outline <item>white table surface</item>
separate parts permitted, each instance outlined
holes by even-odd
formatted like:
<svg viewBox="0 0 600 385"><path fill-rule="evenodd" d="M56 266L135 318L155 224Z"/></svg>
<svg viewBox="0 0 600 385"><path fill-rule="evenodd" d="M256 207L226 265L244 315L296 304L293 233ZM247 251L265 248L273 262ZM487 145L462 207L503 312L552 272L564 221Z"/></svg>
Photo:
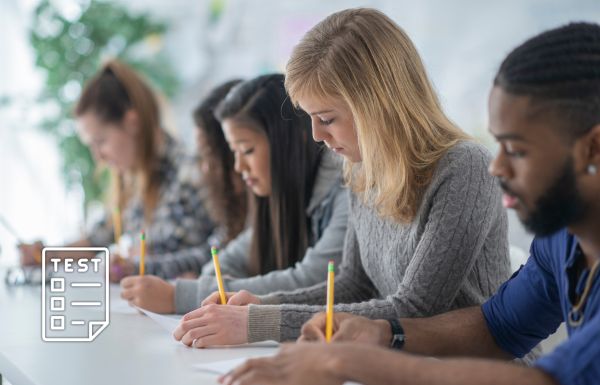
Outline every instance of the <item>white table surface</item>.
<svg viewBox="0 0 600 385"><path fill-rule="evenodd" d="M93 342L43 342L41 336L41 294L39 286L6 286L4 282L4 270L0 269L0 354L0 374L13 385L128 384L216 384L217 375L205 373L193 368L194 364L244 357L252 357L272 354L277 348L244 346L202 349L191 349L174 340L172 336L151 319L141 314L128 314L110 311L110 324ZM118 286L111 286L111 308L119 301Z"/></svg>

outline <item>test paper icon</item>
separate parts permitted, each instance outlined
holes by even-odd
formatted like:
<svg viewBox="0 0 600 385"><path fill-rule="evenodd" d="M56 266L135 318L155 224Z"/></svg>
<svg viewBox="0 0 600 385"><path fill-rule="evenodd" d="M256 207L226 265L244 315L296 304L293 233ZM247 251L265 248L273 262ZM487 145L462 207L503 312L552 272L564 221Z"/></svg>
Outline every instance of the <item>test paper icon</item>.
<svg viewBox="0 0 600 385"><path fill-rule="evenodd" d="M109 324L109 250L104 247L45 247L42 252L42 277L46 277L47 269L51 271L51 280L42 282L42 339L49 342L60 341L93 341Z"/></svg>

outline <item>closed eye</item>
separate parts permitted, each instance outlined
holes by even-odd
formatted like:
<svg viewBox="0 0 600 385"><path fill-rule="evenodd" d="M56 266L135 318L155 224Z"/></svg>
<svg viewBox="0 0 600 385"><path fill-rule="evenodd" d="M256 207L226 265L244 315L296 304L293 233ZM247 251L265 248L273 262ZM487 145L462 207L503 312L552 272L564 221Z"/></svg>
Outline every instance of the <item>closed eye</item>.
<svg viewBox="0 0 600 385"><path fill-rule="evenodd" d="M524 151L515 149L512 143L506 143L506 142L502 144L502 146L503 150L506 155L510 157L517 158L521 158L525 156L526 152Z"/></svg>
<svg viewBox="0 0 600 385"><path fill-rule="evenodd" d="M517 158L521 158L525 156L526 154L525 152L521 151L506 151L505 154L511 157Z"/></svg>
<svg viewBox="0 0 600 385"><path fill-rule="evenodd" d="M328 120L324 120L320 118L319 119L320 124L324 125L328 125L332 124L334 120L333 118Z"/></svg>

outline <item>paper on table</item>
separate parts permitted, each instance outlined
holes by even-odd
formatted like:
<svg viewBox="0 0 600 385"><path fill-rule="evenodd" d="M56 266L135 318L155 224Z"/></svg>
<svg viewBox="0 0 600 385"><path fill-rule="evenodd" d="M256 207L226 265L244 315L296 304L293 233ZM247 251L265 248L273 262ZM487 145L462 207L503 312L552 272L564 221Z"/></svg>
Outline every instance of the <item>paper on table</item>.
<svg viewBox="0 0 600 385"><path fill-rule="evenodd" d="M240 358L211 362L207 363L196 364L192 367L207 372L213 373L219 375L223 375L229 372L244 363L249 357L244 357ZM275 354L276 352L272 353L264 356L270 356Z"/></svg>
<svg viewBox="0 0 600 385"><path fill-rule="evenodd" d="M125 301L119 298L116 300L111 299L110 310L111 314L139 314L138 310L132 306L130 305Z"/></svg>
<svg viewBox="0 0 600 385"><path fill-rule="evenodd" d="M208 363L197 364L192 367L206 372L211 373L218 375L223 375L228 373L245 362L249 358L247 357L233 359L217 361ZM345 382L344 385L360 385L360 384L353 382ZM265 357L274 355L277 352L271 352L273 353L263 356Z"/></svg>
<svg viewBox="0 0 600 385"><path fill-rule="evenodd" d="M157 323L164 329L171 333L172 333L179 324L182 317L174 318L171 316L167 316L159 314L143 309L139 307L135 307L149 317Z"/></svg>

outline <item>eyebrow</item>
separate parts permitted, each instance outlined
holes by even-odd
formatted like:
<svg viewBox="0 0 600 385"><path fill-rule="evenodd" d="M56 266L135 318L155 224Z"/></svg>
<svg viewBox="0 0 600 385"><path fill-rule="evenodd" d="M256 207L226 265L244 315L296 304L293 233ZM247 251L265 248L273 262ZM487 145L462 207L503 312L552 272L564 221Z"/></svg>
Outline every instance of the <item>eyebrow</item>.
<svg viewBox="0 0 600 385"><path fill-rule="evenodd" d="M509 140L527 142L527 140L522 136L517 134L509 133L505 134L495 135L491 133L496 139L497 140Z"/></svg>
<svg viewBox="0 0 600 385"><path fill-rule="evenodd" d="M323 110L315 112L309 113L309 115L313 116L315 115L327 113L332 112L334 111L330 109L331 110Z"/></svg>

